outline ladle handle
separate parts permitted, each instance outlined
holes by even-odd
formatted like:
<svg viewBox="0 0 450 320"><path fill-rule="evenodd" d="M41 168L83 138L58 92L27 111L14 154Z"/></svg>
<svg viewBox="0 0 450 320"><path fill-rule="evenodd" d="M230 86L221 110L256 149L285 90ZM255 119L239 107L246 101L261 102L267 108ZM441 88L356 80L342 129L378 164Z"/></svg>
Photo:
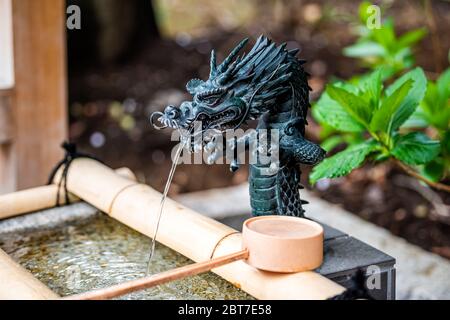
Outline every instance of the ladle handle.
<svg viewBox="0 0 450 320"><path fill-rule="evenodd" d="M206 261L192 264L167 271L154 275L134 280L111 286L107 288L92 291L80 294L65 297L64 300L102 300L109 299L127 294L136 291L145 289L183 278L194 275L206 272L218 267L240 260L247 259L249 254L248 250L246 249L241 251Z"/></svg>

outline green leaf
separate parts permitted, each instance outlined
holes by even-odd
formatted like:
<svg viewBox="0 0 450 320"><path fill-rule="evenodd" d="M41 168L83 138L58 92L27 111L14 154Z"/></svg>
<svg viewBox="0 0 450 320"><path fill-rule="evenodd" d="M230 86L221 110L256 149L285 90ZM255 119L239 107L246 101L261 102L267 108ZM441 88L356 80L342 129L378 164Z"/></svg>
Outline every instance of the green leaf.
<svg viewBox="0 0 450 320"><path fill-rule="evenodd" d="M343 136L344 141L348 146L359 144L365 141L364 133L349 133L344 135Z"/></svg>
<svg viewBox="0 0 450 320"><path fill-rule="evenodd" d="M311 104L311 114L313 118L317 123L321 125L323 124L327 124L325 120L319 112L320 106L320 98L319 101L315 102ZM321 97L322 99L322 96Z"/></svg>
<svg viewBox="0 0 450 320"><path fill-rule="evenodd" d="M419 110L422 110L427 121L436 128L444 131L449 129L450 117L450 69L447 69L439 78L436 83L429 81L427 86L427 90L424 98L421 102Z"/></svg>
<svg viewBox="0 0 450 320"><path fill-rule="evenodd" d="M439 78L436 83L438 88L439 95L441 95L443 99L448 100L450 97L450 68L448 68Z"/></svg>
<svg viewBox="0 0 450 320"><path fill-rule="evenodd" d="M427 115L426 115L422 109L423 108L417 108L416 110L401 127L401 129L410 129L425 128L429 126L428 119Z"/></svg>
<svg viewBox="0 0 450 320"><path fill-rule="evenodd" d="M336 86L332 86L328 85L326 90L330 97L332 99L339 103L340 106L355 120L365 127L367 127L370 122L372 114L372 110L366 101L360 97L342 88Z"/></svg>
<svg viewBox="0 0 450 320"><path fill-rule="evenodd" d="M335 148L337 146L345 141L344 137L340 135L333 135L324 140L320 145L324 150L328 152Z"/></svg>
<svg viewBox="0 0 450 320"><path fill-rule="evenodd" d="M388 80L389 79L398 72L397 68L398 67L385 64L381 67L381 77L382 81Z"/></svg>
<svg viewBox="0 0 450 320"><path fill-rule="evenodd" d="M441 130L447 130L449 125L450 117L450 107L448 99L443 96L439 91L438 85L430 81L429 80L427 87L427 91L424 98L421 102L415 113L422 111L423 114L428 123L437 128Z"/></svg>
<svg viewBox="0 0 450 320"><path fill-rule="evenodd" d="M444 162L442 158L436 158L423 166L421 170L421 174L430 180L436 182L440 181L444 174L445 168Z"/></svg>
<svg viewBox="0 0 450 320"><path fill-rule="evenodd" d="M439 97L439 101L441 118L442 120L438 123L442 124L440 128L444 130L449 130L450 122L450 67L440 76L436 83L438 93Z"/></svg>
<svg viewBox="0 0 450 320"><path fill-rule="evenodd" d="M312 184L323 178L334 178L344 176L362 164L368 154L374 151L379 146L376 142L372 140L356 145L352 146L343 151L336 154L326 159L314 167L310 176L310 180Z"/></svg>
<svg viewBox="0 0 450 320"><path fill-rule="evenodd" d="M375 41L383 46L388 51L390 51L394 49L396 45L396 40L393 22L392 19L388 18L386 20L379 29L373 29L373 36Z"/></svg>
<svg viewBox="0 0 450 320"><path fill-rule="evenodd" d="M421 68L415 68L415 69L407 73L401 77L390 86L386 90L386 95L390 96L408 80L413 80L414 82L411 89L408 94L397 109L395 113L394 118L392 124L392 131L397 129L413 114L420 102L423 98L426 90L427 84L427 80L423 71Z"/></svg>
<svg viewBox="0 0 450 320"><path fill-rule="evenodd" d="M367 19L369 18L368 8L372 5L372 3L368 1L363 1L359 6L359 16L362 23L363 24L365 25L367 23Z"/></svg>
<svg viewBox="0 0 450 320"><path fill-rule="evenodd" d="M419 41L427 34L427 30L423 28L419 28L421 29L418 29L407 32L398 38L397 43L397 44L399 48L404 47L411 46L418 42Z"/></svg>
<svg viewBox="0 0 450 320"><path fill-rule="evenodd" d="M394 157L403 162L410 165L418 165L427 163L436 158L440 151L440 144L438 141L432 140L424 134L419 132L413 132L406 135L398 136L395 140L395 145L391 153Z"/></svg>
<svg viewBox="0 0 450 320"><path fill-rule="evenodd" d="M330 97L327 92L324 92L318 102L314 105L313 109L313 113L320 121L325 123L337 130L344 132L360 132L364 131L364 127L351 116L339 103L332 99ZM340 86L344 86L349 89L349 86L345 84L334 84Z"/></svg>
<svg viewBox="0 0 450 320"><path fill-rule="evenodd" d="M347 47L343 49L343 54L348 57L358 58L376 56L382 56L386 54L386 51L384 47L379 44L375 42L369 41L363 41Z"/></svg>
<svg viewBox="0 0 450 320"><path fill-rule="evenodd" d="M381 68L379 68L366 77L361 80L361 87L364 91L368 93L369 97L369 103L371 104L371 108L375 111L378 107L379 102L381 94L382 86L382 78L381 76L382 72Z"/></svg>
<svg viewBox="0 0 450 320"><path fill-rule="evenodd" d="M379 109L375 111L372 120L370 124L370 129L375 132L379 132L386 133L389 137L393 131L396 122L398 122L397 115L398 117L398 110L402 104L402 103L412 87L413 80L409 79L400 86L400 87L384 100L382 104Z"/></svg>
<svg viewBox="0 0 450 320"><path fill-rule="evenodd" d="M441 139L441 145L442 153L446 156L450 156L450 131L448 130L446 131L445 131L442 138Z"/></svg>
<svg viewBox="0 0 450 320"><path fill-rule="evenodd" d="M429 118L433 118L434 115L438 116L436 114L439 109L439 96L437 86L433 82L429 81L427 85L427 90L424 98L421 102L421 108L426 114Z"/></svg>
<svg viewBox="0 0 450 320"><path fill-rule="evenodd" d="M397 70L398 71L402 71L409 68L413 66L415 60L414 58L410 47L407 47L400 49L393 55L393 59L392 63L393 65Z"/></svg>

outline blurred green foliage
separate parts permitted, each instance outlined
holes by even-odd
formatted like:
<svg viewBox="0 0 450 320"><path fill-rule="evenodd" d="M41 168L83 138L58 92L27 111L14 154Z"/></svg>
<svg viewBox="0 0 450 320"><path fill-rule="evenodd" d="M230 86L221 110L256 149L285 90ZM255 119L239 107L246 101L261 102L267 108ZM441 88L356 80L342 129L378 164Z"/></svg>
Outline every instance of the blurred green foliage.
<svg viewBox="0 0 450 320"><path fill-rule="evenodd" d="M360 23L356 29L359 36L355 44L344 48L343 52L345 56L356 58L360 59L363 66L373 69L383 66L383 80L413 66L415 62L413 54L413 46L417 44L427 33L426 29L422 28L417 29L407 32L400 36L396 35L393 19L390 17L381 22L379 26L373 26L371 20L376 13L371 8L372 4L366 1L361 4L359 9Z"/></svg>
<svg viewBox="0 0 450 320"><path fill-rule="evenodd" d="M416 166L423 177L434 182L444 179L450 175L450 69L444 72L436 82L428 81L422 69L418 67L408 72L415 62L411 49L427 32L422 29L413 30L399 37L395 35L392 18L380 24L380 29L360 28L360 37L355 44L344 49L344 54L360 59L364 65L373 70L370 74L357 75L348 81L335 81L328 85L319 100L313 107L313 117L322 127L321 136L323 149L330 151L345 143L346 148L317 165L310 176L310 181L314 183L323 178L332 178L344 176L360 166L369 158L376 161L381 161L394 158L409 166ZM363 24L367 23L369 2L363 2L360 7L360 17Z"/></svg>

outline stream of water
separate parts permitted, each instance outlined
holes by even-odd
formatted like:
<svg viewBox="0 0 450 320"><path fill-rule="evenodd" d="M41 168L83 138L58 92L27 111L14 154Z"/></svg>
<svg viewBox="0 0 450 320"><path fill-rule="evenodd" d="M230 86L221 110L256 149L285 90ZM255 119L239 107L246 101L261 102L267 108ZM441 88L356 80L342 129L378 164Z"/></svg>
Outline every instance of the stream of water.
<svg viewBox="0 0 450 320"><path fill-rule="evenodd" d="M156 240L162 215L164 210L164 206L173 178L175 172L182 152L186 145L191 142L191 134L184 135L180 129L179 131L180 139L180 143L173 158L171 169L168 176L162 196L159 208L156 224L152 238L148 261L147 266L147 271L146 276L150 275L151 266L152 260L155 250L156 244ZM196 132L196 135L202 135L204 131Z"/></svg>
<svg viewBox="0 0 450 320"><path fill-rule="evenodd" d="M188 138L182 138L177 150L173 159L172 165L166 183L161 200L158 213L157 220L153 235L152 237L150 251L147 266L147 271L146 273L147 277L150 273L151 269L152 258L153 258L156 245L156 239L159 228L161 218L163 213L165 201L176 169L182 151L188 142Z"/></svg>

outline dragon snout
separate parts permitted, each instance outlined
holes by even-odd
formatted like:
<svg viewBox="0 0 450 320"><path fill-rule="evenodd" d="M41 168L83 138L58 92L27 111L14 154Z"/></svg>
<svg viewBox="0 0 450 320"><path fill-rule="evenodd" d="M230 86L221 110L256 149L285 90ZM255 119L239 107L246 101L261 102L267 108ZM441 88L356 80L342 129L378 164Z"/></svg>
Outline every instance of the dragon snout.
<svg viewBox="0 0 450 320"><path fill-rule="evenodd" d="M167 119L175 120L180 118L180 110L174 106L172 105L170 105L166 107L164 111L164 114Z"/></svg>
<svg viewBox="0 0 450 320"><path fill-rule="evenodd" d="M178 128L179 126L178 122L179 122L181 115L180 109L172 105L168 105L163 112L153 112L150 118L150 121L154 128L159 130L162 129L169 127L174 128ZM161 125L156 124L153 120L156 116L158 121Z"/></svg>

